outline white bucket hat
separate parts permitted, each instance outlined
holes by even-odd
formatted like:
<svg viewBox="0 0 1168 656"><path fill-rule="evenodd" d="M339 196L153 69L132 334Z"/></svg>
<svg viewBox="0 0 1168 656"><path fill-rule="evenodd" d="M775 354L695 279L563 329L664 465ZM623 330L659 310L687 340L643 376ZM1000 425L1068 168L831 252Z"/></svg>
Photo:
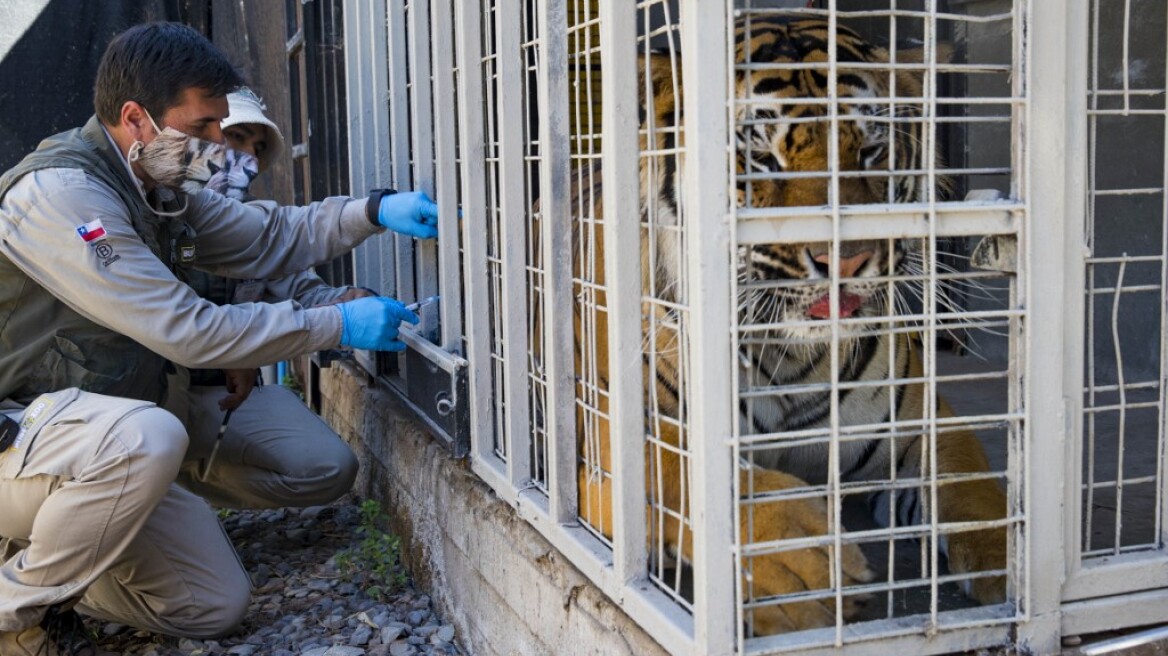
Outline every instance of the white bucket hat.
<svg viewBox="0 0 1168 656"><path fill-rule="evenodd" d="M282 134L275 123L264 114L266 107L262 101L250 88L241 87L227 94L227 98L229 106L229 114L221 123L222 129L237 124L256 124L265 126L267 133L267 149L258 157L260 170L266 170L272 161L282 152L284 146Z"/></svg>

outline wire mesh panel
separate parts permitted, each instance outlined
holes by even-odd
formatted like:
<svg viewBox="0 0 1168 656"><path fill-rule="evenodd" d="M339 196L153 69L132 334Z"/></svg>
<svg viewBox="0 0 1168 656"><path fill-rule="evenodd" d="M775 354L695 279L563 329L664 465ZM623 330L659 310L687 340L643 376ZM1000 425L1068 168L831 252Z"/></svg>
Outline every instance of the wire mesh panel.
<svg viewBox="0 0 1168 656"><path fill-rule="evenodd" d="M1090 63L1088 94L1090 153L1085 304L1086 369L1083 394L1082 557L1089 559L1164 548L1163 514L1164 386L1165 210L1165 60L1164 56L1165 4L1093 1L1090 8Z"/></svg>
<svg viewBox="0 0 1168 656"><path fill-rule="evenodd" d="M1018 548L1025 517L1022 496L1023 396L1021 346L1027 324L1018 249L1024 54L1020 47L989 48L986 37L1019 33L1022 4L994 3L989 14L973 3L913 2L815 3L803 10L777 9L774 2L736 2L733 72L738 233L736 285L740 565L743 639L808 628L811 644L842 644L878 636L1007 622L1018 617L1017 597L1026 580ZM758 639L756 647L779 649L806 641Z"/></svg>
<svg viewBox="0 0 1168 656"><path fill-rule="evenodd" d="M609 542L612 532L611 495L604 494L611 486L612 466L605 441L610 427L608 416L609 401L607 331L607 298L604 282L603 238L601 146L601 70L599 3L592 0L572 0L568 16L568 30L571 84L570 111L571 166L574 192L572 197L573 233L573 283L576 353L576 375L577 433L581 484L579 492L580 522L602 541Z"/></svg>
<svg viewBox="0 0 1168 656"><path fill-rule="evenodd" d="M1072 14L1082 26L1085 56L1077 74L1082 103L1074 108L1084 124L1081 152L1085 180L1077 198L1085 202L1085 215L1074 255L1072 279L1081 295L1068 304L1078 346L1068 377L1076 386L1066 391L1079 415L1075 428L1076 448L1067 476L1076 483L1067 500L1074 513L1068 520L1068 579L1063 588L1065 625L1080 632L1168 621L1163 598L1168 587L1168 555L1165 551L1164 407L1165 337L1165 131L1165 6L1152 2L1105 2L1090 0ZM1145 605L1125 603L1122 594L1137 590L1158 600Z"/></svg>
<svg viewBox="0 0 1168 656"><path fill-rule="evenodd" d="M526 236L525 255L529 352L527 375L531 416L531 481L546 493L547 489L547 373L539 356L547 350L547 332L542 329L548 318L545 312L545 286L546 272L543 260L541 214L538 206L541 159L541 144L539 138L537 91L540 75L539 27L536 18L536 3L532 0L526 0L520 9L522 73L522 97L524 136L524 192L525 206L531 208Z"/></svg>

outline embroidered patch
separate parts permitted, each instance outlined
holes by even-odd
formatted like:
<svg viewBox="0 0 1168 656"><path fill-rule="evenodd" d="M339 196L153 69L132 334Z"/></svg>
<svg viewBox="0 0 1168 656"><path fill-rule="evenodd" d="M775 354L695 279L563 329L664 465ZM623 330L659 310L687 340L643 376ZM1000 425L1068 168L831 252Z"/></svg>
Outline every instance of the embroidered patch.
<svg viewBox="0 0 1168 656"><path fill-rule="evenodd" d="M15 440L13 448L18 449L20 448L28 431L36 422L40 416L55 405L55 400L51 399L42 399L37 401L34 405L30 406L24 414L20 423L20 431Z"/></svg>
<svg viewBox="0 0 1168 656"><path fill-rule="evenodd" d="M75 232L87 243L91 243L102 238L106 235L103 225L100 219L96 219L77 228Z"/></svg>
<svg viewBox="0 0 1168 656"><path fill-rule="evenodd" d="M120 259L120 255L116 254L112 245L105 239L103 239L91 244L95 254L102 260L102 265L107 267L112 263Z"/></svg>

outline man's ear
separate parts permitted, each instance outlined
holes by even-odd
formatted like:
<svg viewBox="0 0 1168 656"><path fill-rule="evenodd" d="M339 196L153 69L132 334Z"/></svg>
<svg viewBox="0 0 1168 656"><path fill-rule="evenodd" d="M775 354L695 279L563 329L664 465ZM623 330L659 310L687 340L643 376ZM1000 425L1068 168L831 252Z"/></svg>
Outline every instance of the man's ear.
<svg viewBox="0 0 1168 656"><path fill-rule="evenodd" d="M151 122L144 108L138 102L130 100L123 103L120 113L120 126L137 141L144 141L146 137L151 136L153 129Z"/></svg>

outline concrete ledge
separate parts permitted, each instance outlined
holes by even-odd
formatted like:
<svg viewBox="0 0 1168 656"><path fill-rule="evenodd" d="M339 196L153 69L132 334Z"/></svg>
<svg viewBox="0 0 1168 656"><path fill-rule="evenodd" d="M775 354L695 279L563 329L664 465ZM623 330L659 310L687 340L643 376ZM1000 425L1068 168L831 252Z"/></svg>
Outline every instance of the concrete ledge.
<svg viewBox="0 0 1168 656"><path fill-rule="evenodd" d="M569 563L535 530L518 518L513 508L496 497L490 488L471 472L467 462L454 459L392 394L369 383L368 377L351 363L338 363L320 372L319 384L323 417L356 449L363 467L355 489L360 495L380 501L391 518L391 529L402 538L405 560L418 585L428 588L433 599L456 626L463 644L471 654L665 654L663 649Z"/></svg>

